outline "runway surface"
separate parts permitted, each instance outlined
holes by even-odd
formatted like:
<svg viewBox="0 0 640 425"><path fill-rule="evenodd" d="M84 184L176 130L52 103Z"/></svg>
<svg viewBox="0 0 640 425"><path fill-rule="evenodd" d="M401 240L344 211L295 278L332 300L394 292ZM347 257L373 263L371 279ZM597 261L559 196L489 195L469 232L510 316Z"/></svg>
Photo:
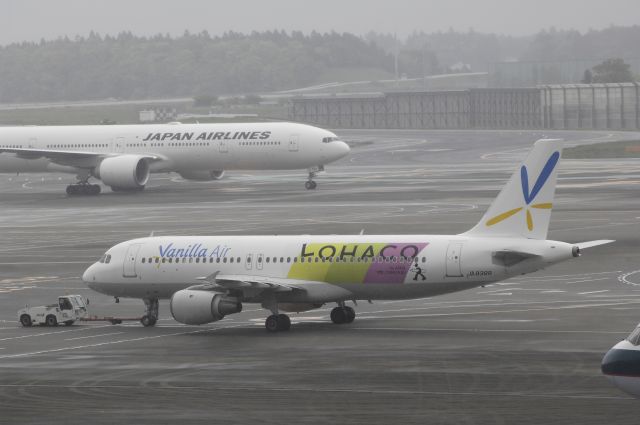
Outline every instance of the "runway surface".
<svg viewBox="0 0 640 425"><path fill-rule="evenodd" d="M119 303L85 288L80 279L82 271L114 243L149 234L215 234L219 235L325 233L461 233L476 223L531 145L540 136L565 138L569 145L639 137L634 133L554 132L390 131L336 131L354 147L351 156L327 168L328 174L318 177L318 191L303 190L304 172L231 173L218 182L187 182L173 175L153 176L146 192L134 195L109 193L94 198L67 198L63 188L74 176L42 175L0 176L0 423L291 423L570 424L637 424L637 402L611 386L598 370L604 353L630 332L640 319L640 163L636 160L563 160L549 238L571 242L614 238L617 243L587 250L581 258L495 285L431 299L357 304L357 320L351 325L334 326L327 317L332 306L292 316L293 326L289 333L268 334L262 325L268 312L247 304L243 312L207 326L183 326L172 320L166 302L161 302L160 323L154 328L144 328L136 321L114 326L102 322L54 328L20 328L15 312L26 304L37 305L55 302L57 295L74 292L90 297L92 314L139 316L144 309L141 301L124 299Z"/></svg>

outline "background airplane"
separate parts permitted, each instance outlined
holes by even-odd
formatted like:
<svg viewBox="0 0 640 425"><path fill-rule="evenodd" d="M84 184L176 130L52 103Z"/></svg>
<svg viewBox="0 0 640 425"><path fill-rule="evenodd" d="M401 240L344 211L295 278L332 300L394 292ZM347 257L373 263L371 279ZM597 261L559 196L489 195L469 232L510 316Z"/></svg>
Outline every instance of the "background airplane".
<svg viewBox="0 0 640 425"><path fill-rule="evenodd" d="M557 169L562 143L558 140L540 140L497 197L479 223L468 232L458 235L382 235L268 236L167 236L136 239L121 243L109 249L100 260L85 271L83 279L91 289L113 296L142 298L147 306L141 322L146 326L154 325L158 316L158 299L170 298L171 313L177 321L187 324L202 324L212 322L242 310L242 303L258 303L272 312L264 324L269 331L289 330L290 320L284 312L298 312L321 307L325 303L338 303L331 313L331 320L337 324L353 322L355 309L344 304L348 301L421 298L473 288L534 271L579 255L582 249L611 242L607 240L572 244L546 239L556 183Z"/></svg>
<svg viewBox="0 0 640 425"><path fill-rule="evenodd" d="M640 397L640 325L638 325L630 335L624 340L617 344L608 351L602 361L601 369L603 374L608 377L615 386L639 399Z"/></svg>
<svg viewBox="0 0 640 425"><path fill-rule="evenodd" d="M0 173L61 172L76 174L79 183L67 186L68 195L94 195L100 193L100 185L88 183L91 177L99 179L114 191L134 191L144 189L151 173L176 172L186 179L203 181L221 179L225 170L271 170L308 169L307 189L316 189L315 176L326 164L346 156L351 149L333 133L310 125L283 122L279 123L188 124L177 123L153 125L7 127L0 129L0 155Z"/></svg>

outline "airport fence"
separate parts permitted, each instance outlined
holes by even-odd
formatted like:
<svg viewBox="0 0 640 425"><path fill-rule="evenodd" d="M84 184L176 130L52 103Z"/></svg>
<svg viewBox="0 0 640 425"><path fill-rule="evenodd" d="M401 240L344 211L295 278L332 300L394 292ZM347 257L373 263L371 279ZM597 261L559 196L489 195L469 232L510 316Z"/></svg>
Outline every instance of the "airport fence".
<svg viewBox="0 0 640 425"><path fill-rule="evenodd" d="M640 129L640 87L638 83L619 84L567 85L551 85L532 88L484 88L449 91L422 91L379 93L343 96L325 96L292 98L289 109L289 119L330 128L443 129L619 129L634 130Z"/></svg>

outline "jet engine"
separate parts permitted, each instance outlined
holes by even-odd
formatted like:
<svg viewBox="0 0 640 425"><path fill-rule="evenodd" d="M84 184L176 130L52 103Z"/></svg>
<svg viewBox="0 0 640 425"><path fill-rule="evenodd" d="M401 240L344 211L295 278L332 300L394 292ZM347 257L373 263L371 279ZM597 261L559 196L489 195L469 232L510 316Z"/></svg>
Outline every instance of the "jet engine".
<svg viewBox="0 0 640 425"><path fill-rule="evenodd" d="M170 301L170 311L175 320L182 323L190 325L200 325L220 320L229 314L238 313L242 311L242 305L239 300L235 298L209 291L185 289L175 292Z"/></svg>
<svg viewBox="0 0 640 425"><path fill-rule="evenodd" d="M224 174L224 170L212 170L208 171L180 171L180 176L187 180L200 181L206 181L219 180L223 178Z"/></svg>
<svg viewBox="0 0 640 425"><path fill-rule="evenodd" d="M149 179L150 168L146 158L138 155L120 155L120 156L105 158L96 169L96 177L102 180L103 183L111 187L115 190L120 189L130 190L143 188Z"/></svg>

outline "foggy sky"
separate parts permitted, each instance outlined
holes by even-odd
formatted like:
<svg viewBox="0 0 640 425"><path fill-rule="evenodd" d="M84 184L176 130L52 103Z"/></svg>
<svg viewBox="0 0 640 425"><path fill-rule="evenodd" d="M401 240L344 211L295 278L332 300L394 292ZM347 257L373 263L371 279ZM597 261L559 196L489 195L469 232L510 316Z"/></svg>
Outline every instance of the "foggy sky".
<svg viewBox="0 0 640 425"><path fill-rule="evenodd" d="M159 33L182 34L186 28L194 33L206 30L214 36L229 30L244 32L278 29L288 30L350 32L361 35L371 30L405 36L415 30L429 32L452 29L465 31L471 28L477 31L517 35L533 34L544 28L573 29L583 31L602 28L612 25L632 25L640 23L640 0L630 0L426 0L222 0L0 0L0 44L88 34L91 29L103 35L129 30L138 35L150 35Z"/></svg>

